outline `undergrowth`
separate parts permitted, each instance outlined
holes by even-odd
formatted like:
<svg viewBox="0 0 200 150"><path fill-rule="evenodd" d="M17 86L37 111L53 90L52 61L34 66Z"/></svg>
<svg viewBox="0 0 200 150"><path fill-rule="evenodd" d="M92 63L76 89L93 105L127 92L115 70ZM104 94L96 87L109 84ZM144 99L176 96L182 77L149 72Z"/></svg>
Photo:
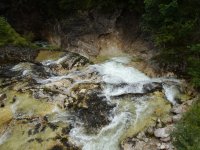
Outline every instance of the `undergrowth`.
<svg viewBox="0 0 200 150"><path fill-rule="evenodd" d="M175 128L171 135L172 143L178 150L200 150L200 112L200 103L197 103L187 112L179 122L175 124Z"/></svg>
<svg viewBox="0 0 200 150"><path fill-rule="evenodd" d="M155 40L155 44L159 46L161 50L159 56L152 58L160 63L161 67L170 66L171 71L177 70L174 66L178 66L178 69L179 72L186 74L197 87L200 87L200 59L199 61L200 45L199 47L200 39L199 41L200 33L199 27L200 21L200 0L189 0L191 1L185 0L144 0L145 8L145 13L142 14L143 21L140 23L141 27L144 32L153 32L153 39Z"/></svg>
<svg viewBox="0 0 200 150"><path fill-rule="evenodd" d="M0 47L8 45L16 46L21 47L28 46L32 45L30 46L37 46L33 44L29 41L30 39L33 35L30 35L26 34L22 37L12 28L4 17L0 17Z"/></svg>

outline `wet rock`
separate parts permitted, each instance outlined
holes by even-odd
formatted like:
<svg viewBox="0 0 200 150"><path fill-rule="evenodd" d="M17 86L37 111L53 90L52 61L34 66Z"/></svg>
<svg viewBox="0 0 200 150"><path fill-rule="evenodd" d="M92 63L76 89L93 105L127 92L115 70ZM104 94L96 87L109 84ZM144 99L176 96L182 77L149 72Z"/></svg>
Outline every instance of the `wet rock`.
<svg viewBox="0 0 200 150"><path fill-rule="evenodd" d="M148 126L147 133L152 136L153 134L154 136L154 133L155 127L150 126L149 128Z"/></svg>
<svg viewBox="0 0 200 150"><path fill-rule="evenodd" d="M48 150L63 150L63 147L61 146L55 146L52 148Z"/></svg>
<svg viewBox="0 0 200 150"><path fill-rule="evenodd" d="M165 126L165 124L158 118L156 122L156 126L157 128L161 128Z"/></svg>
<svg viewBox="0 0 200 150"><path fill-rule="evenodd" d="M71 97L67 97L69 98L65 99L65 104L64 102L65 106L66 107L67 107L72 104L73 104L74 101L75 103L75 99Z"/></svg>
<svg viewBox="0 0 200 150"><path fill-rule="evenodd" d="M2 101L7 98L7 97L6 93L2 93L4 94L0 94L0 101Z"/></svg>
<svg viewBox="0 0 200 150"><path fill-rule="evenodd" d="M13 117L12 112L13 111L9 108L0 108L0 137L4 134L9 126L9 124Z"/></svg>
<svg viewBox="0 0 200 150"><path fill-rule="evenodd" d="M56 82L55 82L43 85L44 86L38 86L37 89L32 90L33 92L33 96L37 99L47 99L47 102L52 103L57 105L61 108L63 108L67 107L74 102L75 99L69 95L70 92L68 90L66 91L67 86L72 84L71 83L71 81L69 84L68 80L64 79ZM76 96L76 94L73 95ZM41 88L43 89L40 89Z"/></svg>
<svg viewBox="0 0 200 150"><path fill-rule="evenodd" d="M169 136L173 130L174 128L174 126L172 125L168 125L170 126L167 126L163 128L159 128L154 131L155 138L156 137L165 138L169 137Z"/></svg>
<svg viewBox="0 0 200 150"><path fill-rule="evenodd" d="M50 83L40 86L36 87L41 89L45 88L49 89L53 91L57 91L64 94L66 93L64 92L66 88L70 86L72 83L73 82L69 79L61 79L61 80L54 82Z"/></svg>
<svg viewBox="0 0 200 150"><path fill-rule="evenodd" d="M58 129L58 126L53 124L54 123L48 123L48 126L54 131Z"/></svg>
<svg viewBox="0 0 200 150"><path fill-rule="evenodd" d="M78 95L74 92L76 91L72 91L70 96L77 100L78 99Z"/></svg>
<svg viewBox="0 0 200 150"><path fill-rule="evenodd" d="M0 108L0 115L1 113L0 118L0 125L1 125L9 121L13 118L12 111L10 108Z"/></svg>
<svg viewBox="0 0 200 150"><path fill-rule="evenodd" d="M79 91L79 94L84 94L88 91L85 89L83 89Z"/></svg>
<svg viewBox="0 0 200 150"><path fill-rule="evenodd" d="M39 122L35 127L35 129L33 133L34 136L36 134L39 133L39 128L40 130L41 124Z"/></svg>
<svg viewBox="0 0 200 150"><path fill-rule="evenodd" d="M170 111L177 114L183 114L187 112L190 107L184 104L179 105L181 104L175 104L171 109Z"/></svg>
<svg viewBox="0 0 200 150"><path fill-rule="evenodd" d="M16 95L15 95L12 100L13 101L9 103L15 103L17 99L16 100Z"/></svg>
<svg viewBox="0 0 200 150"><path fill-rule="evenodd" d="M162 109L157 109L156 111L155 109L155 114L160 117L163 113Z"/></svg>
<svg viewBox="0 0 200 150"><path fill-rule="evenodd" d="M73 109L80 120L81 120L85 123L86 131L89 132L96 132L109 123L108 117L111 112L109 111L111 110L116 106L112 104L108 104L104 99L104 97L98 97L96 93L91 93L93 94L88 94L84 96L80 96L78 99L78 100L77 104L75 104Z"/></svg>
<svg viewBox="0 0 200 150"><path fill-rule="evenodd" d="M145 137L146 139L146 136L144 132L142 131L140 132L139 133L137 136L138 139L143 140Z"/></svg>
<svg viewBox="0 0 200 150"><path fill-rule="evenodd" d="M178 114L174 116L173 115L172 119L174 123L175 123L180 120L181 120L182 116L181 114Z"/></svg>
<svg viewBox="0 0 200 150"><path fill-rule="evenodd" d="M143 92L146 93L151 93L157 90L160 90L161 92L162 88L162 84L154 82L152 83L144 84L143 87Z"/></svg>
<svg viewBox="0 0 200 150"><path fill-rule="evenodd" d="M52 64L54 65L50 65L48 69L47 67L47 72L49 68L51 71L52 72L57 75L61 76L62 75L66 75L70 72L64 68L63 67L61 64Z"/></svg>
<svg viewBox="0 0 200 150"><path fill-rule="evenodd" d="M47 127L45 124L40 131L41 132L45 132L45 131Z"/></svg>
<svg viewBox="0 0 200 150"><path fill-rule="evenodd" d="M0 95L0 107L4 107L5 105L3 99L4 101L7 97L8 96L4 93Z"/></svg>

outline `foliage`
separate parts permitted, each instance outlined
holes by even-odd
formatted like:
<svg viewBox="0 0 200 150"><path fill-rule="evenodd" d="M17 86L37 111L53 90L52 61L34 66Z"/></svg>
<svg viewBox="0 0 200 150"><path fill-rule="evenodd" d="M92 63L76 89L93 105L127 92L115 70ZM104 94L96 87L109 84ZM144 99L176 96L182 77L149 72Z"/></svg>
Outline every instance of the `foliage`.
<svg viewBox="0 0 200 150"><path fill-rule="evenodd" d="M192 45L197 44L200 42L198 38L195 38L192 36L199 37L200 35L198 26L200 21L199 15L200 13L200 0L189 0L191 1L183 0L145 0L145 12L142 16L143 20L140 25L143 31L148 32L153 32L154 33L153 37L157 45L161 47L160 55L156 57L157 61L164 65L169 64L177 64L180 66L183 64L187 64L186 69L192 80L196 85L196 86L200 86L200 81L199 54L194 50L194 46L188 48L188 45Z"/></svg>
<svg viewBox="0 0 200 150"><path fill-rule="evenodd" d="M200 53L200 44L195 44L197 45L188 46L188 49L189 47L191 54L192 52L192 56L190 53L190 55L187 60L187 61L189 65L188 70L188 74L190 74L192 78L192 82L196 84L197 87L200 87L200 61L199 57Z"/></svg>
<svg viewBox="0 0 200 150"><path fill-rule="evenodd" d="M20 47L27 46L31 45L31 42L29 40L22 37L17 33L16 32L8 23L6 19L4 17L0 17L0 46L11 45Z"/></svg>
<svg viewBox="0 0 200 150"><path fill-rule="evenodd" d="M200 105L199 103L195 105L194 104L193 108L188 111L183 117L181 121L176 124L175 129L172 133L171 136L172 139L176 139L173 142L173 144L177 149L182 150L200 150L200 144L199 146L200 136Z"/></svg>

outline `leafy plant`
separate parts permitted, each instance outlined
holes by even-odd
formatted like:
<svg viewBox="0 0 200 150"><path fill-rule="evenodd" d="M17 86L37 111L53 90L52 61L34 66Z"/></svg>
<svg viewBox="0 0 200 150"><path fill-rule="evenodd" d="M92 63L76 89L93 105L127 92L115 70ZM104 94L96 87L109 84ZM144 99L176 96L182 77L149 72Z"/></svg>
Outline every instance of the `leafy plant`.
<svg viewBox="0 0 200 150"><path fill-rule="evenodd" d="M0 16L0 46L12 45L15 46L21 47L26 46L30 46L30 45L34 46L29 40L22 37L20 37L20 36L8 23L6 19L2 16L1 18Z"/></svg>
<svg viewBox="0 0 200 150"><path fill-rule="evenodd" d="M192 109L191 109L183 116L182 120L177 123L175 127L176 127L174 131L172 132L171 137L173 140L173 144L177 149L182 150L200 150L200 113L200 104L198 103L199 104L195 104Z"/></svg>

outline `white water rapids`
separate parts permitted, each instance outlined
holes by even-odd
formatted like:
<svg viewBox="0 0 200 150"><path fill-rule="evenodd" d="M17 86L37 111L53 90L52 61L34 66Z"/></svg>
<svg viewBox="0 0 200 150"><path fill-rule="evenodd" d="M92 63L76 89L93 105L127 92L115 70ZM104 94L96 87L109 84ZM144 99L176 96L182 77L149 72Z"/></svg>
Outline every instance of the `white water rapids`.
<svg viewBox="0 0 200 150"><path fill-rule="evenodd" d="M130 62L130 59L126 58L122 58L118 57L119 58L112 58L108 61L104 63L91 66L98 70L98 71L103 77L102 79L107 85L103 93L107 98L107 102L117 103L117 107L113 111L110 117L111 123L107 126L102 129L97 135L86 135L82 127L78 127L74 128L70 131L70 135L72 138L71 142L83 146L82 149L85 150L115 150L119 149L119 143L124 134L128 131L129 126L135 127L141 124L150 114L154 113L154 109L151 108L152 104L146 100L152 98L145 96L141 98L135 98L133 102L127 101L123 104L121 104L120 100L113 102L110 100L110 96L119 95L129 93L138 93L142 92L142 88L145 83L149 83L157 81L158 82L162 82L166 79L151 79L139 71L131 67L126 67L122 64ZM169 88L165 88L167 91L167 96L171 102L176 103L171 95L171 94L175 95L179 92L175 93L173 89L170 89L170 85ZM116 87L112 85L117 85L122 83L126 83L128 85L121 87ZM137 129L134 130L137 131Z"/></svg>
<svg viewBox="0 0 200 150"><path fill-rule="evenodd" d="M35 75L35 79L39 83L44 84L57 81L66 78L70 78L76 75L82 75L95 70L102 77L98 82L104 82L106 86L103 92L100 96L105 96L108 104L116 104L116 107L111 111L111 115L109 116L110 124L104 127L96 134L86 134L82 122L74 122L71 115L68 111L60 109L56 105L50 115L50 122L55 123L55 122L72 123L73 127L69 134L70 138L70 142L80 147L84 150L118 150L121 141L128 136L132 136L148 125L151 119L150 116L154 115L156 109L162 108L163 112L167 111L163 106L167 103L160 100L157 100L155 95L135 97L124 99L113 99L112 96L116 96L126 94L134 94L143 93L143 85L154 82L161 83L169 81L179 83L179 81L175 79L164 79L160 78L156 79L152 79L148 77L139 71L131 67L125 67L122 63L128 63L132 60L122 57L118 57L112 58L110 60L100 64L91 65L83 71L76 71L72 73L65 76L53 76L48 79L42 79ZM174 86L169 83L162 86L165 91L165 97L169 102L174 104L176 103L175 98L179 91L174 89ZM33 76L30 73L30 65L27 63L23 63L13 67L12 70L20 70L23 66L23 76ZM41 63L47 66L51 64L58 64L63 60L67 58L67 55L55 61L48 60ZM13 110L14 116L18 116L15 107L21 102L17 101L19 102L10 106L11 109ZM3 136L0 140L0 145L6 140L7 136ZM78 83L90 82L90 80L76 81L74 85ZM28 110L26 115L33 116L33 112Z"/></svg>

